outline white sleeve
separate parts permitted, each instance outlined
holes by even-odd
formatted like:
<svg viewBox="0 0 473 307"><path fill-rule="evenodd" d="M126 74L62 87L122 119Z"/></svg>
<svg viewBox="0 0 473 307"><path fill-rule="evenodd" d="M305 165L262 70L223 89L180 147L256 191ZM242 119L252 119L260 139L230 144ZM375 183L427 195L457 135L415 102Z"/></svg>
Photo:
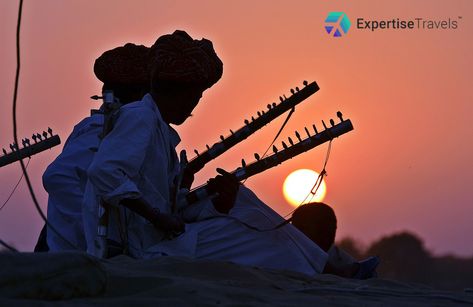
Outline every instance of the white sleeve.
<svg viewBox="0 0 473 307"><path fill-rule="evenodd" d="M207 198L192 204L187 204L185 201L181 202L178 201L178 211L181 216L184 220L184 221L189 223L205 219L210 217L223 215L217 211L214 207L210 197ZM189 191L188 189L181 189L179 192L178 199L185 199L185 197Z"/></svg>
<svg viewBox="0 0 473 307"><path fill-rule="evenodd" d="M88 175L89 179L95 187L99 197L103 198L108 203L114 205L118 205L121 200L127 198L138 198L143 197L137 185L131 178L139 178L139 173L144 161L148 147L153 136L156 136L156 120L155 116L151 111L140 108L122 108L112 130L102 141L91 165L88 170Z"/></svg>

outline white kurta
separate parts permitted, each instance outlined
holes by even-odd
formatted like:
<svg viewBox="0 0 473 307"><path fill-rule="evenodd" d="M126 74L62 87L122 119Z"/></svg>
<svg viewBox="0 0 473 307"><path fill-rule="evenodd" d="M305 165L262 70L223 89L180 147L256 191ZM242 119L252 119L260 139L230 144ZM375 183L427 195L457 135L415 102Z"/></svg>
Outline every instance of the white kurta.
<svg viewBox="0 0 473 307"><path fill-rule="evenodd" d="M248 188L242 187L235 206L230 213L230 218L217 213L209 200L202 202L199 209L185 219L199 221L187 224L185 233L172 240L164 240L162 234L143 218L127 210L125 228L128 235L128 244L131 255L138 258L150 258L165 255L232 261L240 264L298 271L311 275L322 272L327 255L311 241L291 225L287 225L278 230L266 232L257 232L244 226L240 221L250 224L258 228L270 228L283 221L281 217L257 198ZM175 147L179 141L178 134L163 121L158 109L150 95L146 95L141 102L132 103L121 108L112 132L104 139L88 171L90 182L84 198L84 213L88 252L95 253L94 241L97 229L97 209L100 198L115 207L122 199L143 197L150 205L168 214L171 210L170 191L173 181L179 170L179 165ZM113 228L121 223L111 215L111 237L118 242L122 239Z"/></svg>
<svg viewBox="0 0 473 307"><path fill-rule="evenodd" d="M43 186L49 195L48 200L48 204L47 215L49 223L65 237L68 241L81 250L85 250L86 246L82 222L82 203L87 177L86 172L98 147L100 141L98 136L102 130L103 120L103 114L95 114L84 119L74 127L73 131L66 141L62 152L47 168L43 175ZM47 235L47 241L50 251L54 251L71 250L75 248L66 242L53 231L48 228Z"/></svg>
<svg viewBox="0 0 473 307"><path fill-rule="evenodd" d="M134 102L121 107L112 130L103 140L88 171L90 183L87 187L84 197L84 221L88 252L95 254L95 246L94 241L96 237L98 220L97 210L100 199L124 212L125 210L117 206L121 200L128 198L143 198L152 206L165 213L170 213L170 189L173 180L179 170L179 164L175 149L180 140L176 132L164 122L151 95L147 94L143 97L142 101ZM121 224L128 237L128 244L131 255L140 258L151 247L162 239L163 234L157 231L153 225L140 216L126 209L126 220L124 216L119 223L117 216L111 216L110 233L113 240L120 242L124 238L118 237L118 228Z"/></svg>
<svg viewBox="0 0 473 307"><path fill-rule="evenodd" d="M230 261L245 265L252 265L261 267L296 271L310 275L314 275L322 272L328 257L324 251L290 223L277 229L272 228L284 222L283 218L263 202L250 190L244 186L241 186L234 206L228 216L210 217L202 221L187 225L185 236L196 237L192 258ZM259 231L252 229L248 225L261 230L270 230L268 231ZM184 238L179 238L184 242Z"/></svg>

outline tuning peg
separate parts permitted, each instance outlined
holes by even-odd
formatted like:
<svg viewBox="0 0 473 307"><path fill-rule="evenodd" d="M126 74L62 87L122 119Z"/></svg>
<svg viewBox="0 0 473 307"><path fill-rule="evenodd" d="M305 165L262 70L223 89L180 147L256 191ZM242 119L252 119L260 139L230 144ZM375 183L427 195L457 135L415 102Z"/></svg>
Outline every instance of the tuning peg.
<svg viewBox="0 0 473 307"><path fill-rule="evenodd" d="M265 111L263 110L261 112L263 116L265 113Z"/></svg>
<svg viewBox="0 0 473 307"><path fill-rule="evenodd" d="M245 118L244 122L247 126L249 123L250 122L246 119Z"/></svg>
<svg viewBox="0 0 473 307"><path fill-rule="evenodd" d="M234 134L233 130L230 129L231 136L232 135Z"/></svg>
<svg viewBox="0 0 473 307"><path fill-rule="evenodd" d="M291 146L295 144L294 143L291 137L288 137L288 140Z"/></svg>
<svg viewBox="0 0 473 307"><path fill-rule="evenodd" d="M315 134L319 134L318 133L317 129L314 123L312 126L315 133Z"/></svg>
<svg viewBox="0 0 473 307"><path fill-rule="evenodd" d="M2 150L5 156L6 154L7 156L7 152L3 147Z"/></svg>
<svg viewBox="0 0 473 307"><path fill-rule="evenodd" d="M9 145L12 152L15 151L15 148L13 144L11 144Z"/></svg>
<svg viewBox="0 0 473 307"><path fill-rule="evenodd" d="M306 128L308 127L304 127L306 133L309 138L311 136L308 129Z"/></svg>
<svg viewBox="0 0 473 307"><path fill-rule="evenodd" d="M278 105L274 102L273 101L272 106L273 108L277 106Z"/></svg>
<svg viewBox="0 0 473 307"><path fill-rule="evenodd" d="M30 140L27 138L25 138L25 142L29 147L30 145Z"/></svg>
<svg viewBox="0 0 473 307"><path fill-rule="evenodd" d="M284 100L282 96L279 96L279 97L280 102L284 102L282 101Z"/></svg>
<svg viewBox="0 0 473 307"><path fill-rule="evenodd" d="M53 130L49 127L48 126L48 130L47 130L51 137L54 136L52 134Z"/></svg>
<svg viewBox="0 0 473 307"><path fill-rule="evenodd" d="M258 116L261 116L261 112L259 110L257 113Z"/></svg>
<svg viewBox="0 0 473 307"><path fill-rule="evenodd" d="M284 94L283 96L285 101L287 98Z"/></svg>
<svg viewBox="0 0 473 307"><path fill-rule="evenodd" d="M246 167L246 163L244 159L241 160L242 167Z"/></svg>
<svg viewBox="0 0 473 307"><path fill-rule="evenodd" d="M36 143L37 143L37 137L34 133L32 136L33 141Z"/></svg>
<svg viewBox="0 0 473 307"><path fill-rule="evenodd" d="M221 141L224 141L224 137L225 136L221 135L220 136Z"/></svg>
<svg viewBox="0 0 473 307"><path fill-rule="evenodd" d="M274 144L272 148L272 149L275 154L279 151L278 150L276 146Z"/></svg>
<svg viewBox="0 0 473 307"><path fill-rule="evenodd" d="M197 149L194 149L194 153L198 156L199 156L199 153Z"/></svg>
<svg viewBox="0 0 473 307"><path fill-rule="evenodd" d="M272 107L271 104L268 104L267 107L268 110L271 110Z"/></svg>
<svg viewBox="0 0 473 307"><path fill-rule="evenodd" d="M48 135L49 134L45 131L44 130L42 134L44 138L45 139L46 139Z"/></svg>
<svg viewBox="0 0 473 307"><path fill-rule="evenodd" d="M287 144L283 141L282 140L282 145L284 149L287 149L288 148Z"/></svg>
<svg viewBox="0 0 473 307"><path fill-rule="evenodd" d="M26 143L25 139L22 139L22 143L23 147L26 147Z"/></svg>
<svg viewBox="0 0 473 307"><path fill-rule="evenodd" d="M337 113L337 117L339 118L342 123L343 121L343 116L341 112L339 110Z"/></svg>
<svg viewBox="0 0 473 307"><path fill-rule="evenodd" d="M297 138L299 141L299 142L302 141L299 133L297 132L299 131L295 131L295 134Z"/></svg>
<svg viewBox="0 0 473 307"><path fill-rule="evenodd" d="M253 121L256 119L252 116L251 119Z"/></svg>
<svg viewBox="0 0 473 307"><path fill-rule="evenodd" d="M292 93L290 94L294 94L295 92L295 90L291 88L290 92Z"/></svg>
<svg viewBox="0 0 473 307"><path fill-rule="evenodd" d="M255 153L254 156L256 160L260 160L260 157L258 153Z"/></svg>
<svg viewBox="0 0 473 307"><path fill-rule="evenodd" d="M330 123L332 127L335 125L334 120L332 119L330 119Z"/></svg>
<svg viewBox="0 0 473 307"><path fill-rule="evenodd" d="M304 80L303 83L304 86L307 86L308 85L308 81Z"/></svg>
<svg viewBox="0 0 473 307"><path fill-rule="evenodd" d="M39 141L42 141L42 137L38 132L36 135Z"/></svg>
<svg viewBox="0 0 473 307"><path fill-rule="evenodd" d="M322 123L325 129L329 129L328 128L323 120L322 119Z"/></svg>
<svg viewBox="0 0 473 307"><path fill-rule="evenodd" d="M211 149L210 148L210 147L207 143L206 146L207 150Z"/></svg>
<svg viewBox="0 0 473 307"><path fill-rule="evenodd" d="M90 98L94 100L98 100L104 98L102 96L94 95L90 97Z"/></svg>
<svg viewBox="0 0 473 307"><path fill-rule="evenodd" d="M296 91L299 92L300 91L299 87L296 87Z"/></svg>

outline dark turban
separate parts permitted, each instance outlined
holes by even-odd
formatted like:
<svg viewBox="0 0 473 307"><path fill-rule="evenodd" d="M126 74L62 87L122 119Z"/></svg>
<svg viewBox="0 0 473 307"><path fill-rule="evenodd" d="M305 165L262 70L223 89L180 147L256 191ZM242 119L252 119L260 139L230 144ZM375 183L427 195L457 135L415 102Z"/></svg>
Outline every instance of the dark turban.
<svg viewBox="0 0 473 307"><path fill-rule="evenodd" d="M223 64L217 55L213 47L212 42L206 39L194 40L184 31L177 30L172 34L160 36L150 50L150 61L154 62L151 67L154 81L161 81L183 83L199 86L205 89L209 88L221 78L223 71Z"/></svg>
<svg viewBox="0 0 473 307"><path fill-rule="evenodd" d="M121 85L147 85L150 83L148 63L149 48L142 45L137 45L128 43L124 46L120 47L104 52L95 62L94 67L94 72L98 79L101 80L104 84Z"/></svg>

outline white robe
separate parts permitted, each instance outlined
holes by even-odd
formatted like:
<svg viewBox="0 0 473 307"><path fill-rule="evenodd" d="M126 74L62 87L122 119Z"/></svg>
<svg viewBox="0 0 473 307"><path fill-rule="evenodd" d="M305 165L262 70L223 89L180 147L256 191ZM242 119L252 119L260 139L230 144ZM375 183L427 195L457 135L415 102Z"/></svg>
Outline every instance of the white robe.
<svg viewBox="0 0 473 307"><path fill-rule="evenodd" d="M240 186L235 204L229 213L229 217L222 216L218 218L209 219L189 225L189 232L198 232L194 258L225 260L241 264L258 266L267 268L289 270L296 271L310 275L314 275L322 272L328 257L324 251L291 224L287 224L277 229L273 228L285 221L282 217L259 199L252 191L244 186ZM247 226L256 228L263 231L254 230Z"/></svg>
<svg viewBox="0 0 473 307"><path fill-rule="evenodd" d="M103 140L88 171L89 180L84 197L83 214L88 253L96 254L95 241L97 233L98 218L97 209L101 199L112 206L112 211L121 210L120 222L117 216L111 215L109 228L111 239L120 242L125 239L120 235L119 227L126 231L128 244L131 255L141 259L150 247L162 240L163 234L155 229L153 225L142 217L119 206L120 201L127 198L135 199L142 197L147 203L165 213L170 213L170 188L175 177L179 171L179 165L175 147L180 141L179 136L169 125L164 122L151 95L146 94L141 101L131 103L121 107L112 130Z"/></svg>
<svg viewBox="0 0 473 307"><path fill-rule="evenodd" d="M242 186L235 206L230 213L230 218L215 211L209 199L200 203L190 216L185 215L187 221L198 221L186 224L186 231L178 237L171 240L165 240L162 234L143 218L127 210L125 226L130 254L138 258L149 258L167 255L230 261L241 264L298 271L311 275L322 272L327 256L323 251L291 225L287 225L278 230L266 232L257 232L246 227L240 221L250 224L259 228L270 228L283 221L281 217L258 199L252 192ZM97 209L99 198L116 207L122 199L143 197L149 204L165 213L170 213L170 191L173 181L180 169L175 148L179 140L177 134L163 121L158 109L150 95L146 95L141 102L136 102L122 107L112 132L104 139L88 171L90 182L84 200L88 252L95 253L94 240L97 228ZM112 238L117 241L122 240L115 227L121 223L113 215L110 229Z"/></svg>
<svg viewBox="0 0 473 307"><path fill-rule="evenodd" d="M84 119L74 127L73 131L66 141L61 153L47 168L43 175L43 186L49 195L48 200L47 216L49 223L67 239L71 243L76 247L82 250L86 249L85 237L83 233L82 216L82 201L87 180L86 172L98 147L100 141L98 136L102 130L103 120L103 115L98 113ZM53 231L48 228L47 235L47 241L50 251L72 250L75 248L66 242Z"/></svg>

